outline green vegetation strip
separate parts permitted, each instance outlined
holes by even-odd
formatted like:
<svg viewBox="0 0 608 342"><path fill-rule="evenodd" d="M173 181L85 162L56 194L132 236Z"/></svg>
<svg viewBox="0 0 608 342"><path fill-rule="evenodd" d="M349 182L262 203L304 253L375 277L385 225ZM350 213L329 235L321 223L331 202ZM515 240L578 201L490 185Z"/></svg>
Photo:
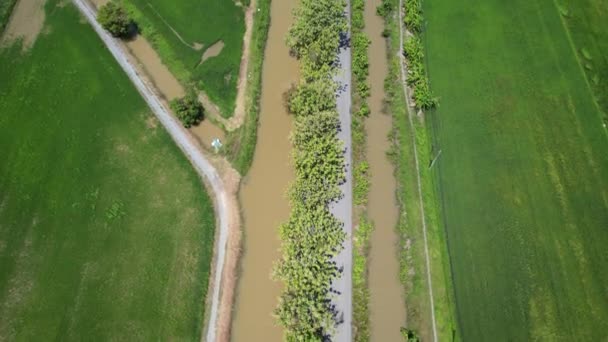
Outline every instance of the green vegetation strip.
<svg viewBox="0 0 608 342"><path fill-rule="evenodd" d="M429 165L438 152L431 149L430 140L423 121L417 115L413 120L413 125L410 125L408 117L413 109L408 107L400 77L400 24L398 18L399 0L384 0L378 12L385 17L386 25L385 33L388 43L389 74L385 82L385 91L388 107L393 116L394 127L391 136L393 147L389 154L396 167L396 177L399 187L397 193L400 206L400 217L398 225L401 249L400 270L400 278L405 290L408 328L403 330L405 337L414 330L423 341L433 341L431 310L434 310L437 329L437 339L441 341L455 339L457 329L455 320L451 279L451 272L441 218L437 209L439 203L436 197L436 188ZM434 308L431 308L429 300L429 286L426 274L425 247L422 227L423 223L419 206L424 204L424 212L427 228L427 244L434 298ZM417 170L414 155L415 148L420 162L420 170ZM418 192L418 180L415 172L419 172L422 197Z"/></svg>
<svg viewBox="0 0 608 342"><path fill-rule="evenodd" d="M3 32L6 26L7 25L13 9L17 1L18 0L2 0L4 1L0 1L0 37L2 37Z"/></svg>
<svg viewBox="0 0 608 342"><path fill-rule="evenodd" d="M366 159L367 138L365 128L365 119L369 116L370 110L366 99L370 96L370 87L368 79L369 69L368 49L370 41L364 32L365 25L364 16L365 0L353 0L351 13L352 53L352 93L353 105L351 110L352 114L352 127L351 131L353 151L352 155L353 161L353 200L357 225L354 234L353 269L352 275L353 279L353 321L354 341L358 342L369 341L370 337L370 326L368 275L367 257L370 246L370 239L374 224L367 217L367 204L370 185L369 165Z"/></svg>
<svg viewBox="0 0 608 342"><path fill-rule="evenodd" d="M303 79L288 95L288 109L295 117L295 126L292 136L295 176L295 180L290 190L291 213L288 221L281 226L282 256L275 269L274 275L284 283L284 289L275 313L279 322L285 329L286 341L323 341L324 337L334 332L337 317L332 307L331 283L340 275L334 259L343 247L345 236L342 223L329 211L329 205L342 195L338 185L345 179L344 153L342 145L337 137L339 122L336 106L336 85L332 78L336 71L335 61L340 41L339 33L347 31L347 23L344 14L345 2L340 0L302 0L295 12L295 20L287 35L287 41L293 55L300 59Z"/></svg>
<svg viewBox="0 0 608 342"><path fill-rule="evenodd" d="M213 244L215 223L212 204L200 180L180 151L149 112L144 102L90 27L82 22L73 5L57 6L60 1L48 1L46 27L30 51L23 54L19 45L0 49L0 135L1 154L0 165L0 271L0 340L85 340L93 337L102 340L200 340Z"/></svg>
<svg viewBox="0 0 608 342"><path fill-rule="evenodd" d="M223 116L230 117L234 111L245 29L244 16L245 7L237 6L234 1L203 0L199 1L185 0L124 0L141 32L152 44L172 73L185 85L193 84L206 93L219 108ZM220 54L202 62L203 53L214 44L221 41L224 45Z"/></svg>
<svg viewBox="0 0 608 342"><path fill-rule="evenodd" d="M570 41L577 53L579 62L587 77L587 81L589 85L594 92L595 98L603 113L604 124L608 124L608 24L608 2L600 0L555 0L562 18L570 33Z"/></svg>
<svg viewBox="0 0 608 342"><path fill-rule="evenodd" d="M246 98L246 116L243 124L238 130L228 133L228 139L225 150L228 158L231 162L235 169L239 171L241 175L246 175L253 161L257 139L257 130L259 117L263 62L270 20L270 8L271 0L256 0L256 4L257 8L254 14L254 19L251 46L250 44L249 71Z"/></svg>
<svg viewBox="0 0 608 342"><path fill-rule="evenodd" d="M608 143L602 118L579 63L586 58L580 47L575 50L562 21L564 16L582 12L578 6L567 6L566 14L551 0L488 0L477 6L464 6L451 0L427 0L424 4L428 25L425 35L427 66L434 91L441 95L441 107L427 115L434 138L435 150L443 150L433 170L440 185L442 209L451 261L460 335L466 341L506 340L517 341L535 340L552 341L568 340L587 341L605 340L608 329L608 256L606 252L608 212ZM584 45L593 61L603 59L592 43L598 36L581 38L590 32L607 32L604 23L596 19L598 15L589 15L588 29L577 31L574 42Z"/></svg>

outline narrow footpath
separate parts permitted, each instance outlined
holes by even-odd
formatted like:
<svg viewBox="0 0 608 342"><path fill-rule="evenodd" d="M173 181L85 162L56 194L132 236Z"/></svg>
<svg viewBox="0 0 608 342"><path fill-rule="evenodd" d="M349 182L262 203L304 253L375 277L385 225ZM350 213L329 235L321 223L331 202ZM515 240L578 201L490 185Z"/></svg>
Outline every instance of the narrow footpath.
<svg viewBox="0 0 608 342"><path fill-rule="evenodd" d="M163 105L161 100L149 86L143 81L118 41L110 36L99 24L96 20L96 11L84 0L73 0L75 5L94 29L113 56L132 82L145 101L178 146L190 161L198 173L209 185L212 190L218 222L219 234L216 242L215 265L211 303L206 341L215 341L220 298L220 291L230 224L230 220L235 216L230 213L237 209L226 190L224 182L211 162L202 152L200 148L194 141L187 131L170 113Z"/></svg>
<svg viewBox="0 0 608 342"><path fill-rule="evenodd" d="M337 108L339 115L341 129L338 134L338 138L343 142L345 150L345 182L339 187L344 196L331 207L331 211L338 219L344 223L343 227L346 234L344 248L336 259L337 266L343 270L341 276L334 281L333 288L338 293L334 301L339 323L335 335L331 340L338 342L352 342L352 153L351 130L351 70L350 23L351 7L350 0L346 4L345 13L348 22L347 43L341 48L338 55L340 68L335 78L339 88L337 96Z"/></svg>
<svg viewBox="0 0 608 342"><path fill-rule="evenodd" d="M423 239L428 290L431 312L431 318L433 337L433 342L437 342L438 339L437 334L435 311L431 272L430 259L428 247L427 226L422 191L422 186L420 174L420 165L416 140L414 132L416 128L413 121L414 111L411 105L409 90L407 84L407 70L406 63L403 51L404 41L405 37L411 35L406 29L403 23L404 14L404 9L403 0L399 0L399 10L398 8L399 18L398 22L400 29L400 45L398 51L400 62L400 72L402 87L407 104L408 119L411 133L411 139L416 169L417 185L417 189L419 204L419 208L422 221Z"/></svg>

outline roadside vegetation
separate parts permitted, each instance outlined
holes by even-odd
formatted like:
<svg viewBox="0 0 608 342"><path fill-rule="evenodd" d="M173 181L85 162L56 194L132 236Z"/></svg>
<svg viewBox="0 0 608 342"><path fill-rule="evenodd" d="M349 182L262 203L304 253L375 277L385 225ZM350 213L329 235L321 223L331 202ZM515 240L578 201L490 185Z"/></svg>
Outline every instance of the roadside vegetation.
<svg viewBox="0 0 608 342"><path fill-rule="evenodd" d="M278 321L285 329L285 339L289 341L322 341L324 337L334 332L337 318L331 303L332 296L331 283L341 274L333 258L342 250L345 237L342 223L329 211L329 205L342 196L339 186L344 180L345 172L343 147L337 136L339 124L335 95L337 87L332 78L336 70L335 62L340 42L340 33L347 31L347 23L344 14L345 2L340 0L302 0L294 14L295 20L287 35L287 42L292 54L298 57L301 63L301 81L289 95L288 106L295 119L292 137L295 179L289 192L291 211L289 220L281 226L282 256L275 268L274 276L283 282L284 287L275 314Z"/></svg>
<svg viewBox="0 0 608 342"><path fill-rule="evenodd" d="M353 104L351 109L352 117L352 123L351 132L352 136L353 180L353 200L355 220L352 281L353 285L353 323L354 341L359 342L370 341L370 320L369 303L370 297L368 285L368 267L367 258L370 247L370 239L374 226L367 216L367 206L370 184L369 165L366 159L367 138L365 128L365 121L371 112L366 99L370 96L368 47L371 42L364 31L365 25L364 16L365 0L353 0L351 15L352 82L352 94Z"/></svg>
<svg viewBox="0 0 608 342"><path fill-rule="evenodd" d="M197 125L203 120L204 116L204 109L198 98L195 90L191 89L187 93L186 95L180 98L173 99L170 103L170 107L177 117L182 123L186 128Z"/></svg>
<svg viewBox="0 0 608 342"><path fill-rule="evenodd" d="M441 95L441 107L425 114L432 138L433 154L443 151L432 170L439 187L440 201L451 263L460 337L467 341L502 339L518 341L533 340L555 341L566 340L594 341L605 340L608 329L608 266L606 223L608 219L608 143L600 111L591 88L597 99L606 98L602 90L605 40L605 5L598 1L565 1L517 0L513 1L487 0L483 5L466 7L450 0L428 0L423 3L427 26L424 35L427 66L433 90ZM593 79L597 72L599 84L594 88ZM564 20L572 32L569 37Z"/></svg>
<svg viewBox="0 0 608 342"><path fill-rule="evenodd" d="M135 25L122 5L115 1L110 1L101 7L96 18L103 28L109 32L112 36L120 38L125 38L134 32L135 28L134 25Z"/></svg>
<svg viewBox="0 0 608 342"><path fill-rule="evenodd" d="M429 166L437 153L430 144L431 138L427 132L423 116L418 116L414 111L422 108L409 107L404 92L400 66L401 60L399 56L405 48L400 46L400 25L405 24L399 21L399 0L384 0L377 13L385 18L386 26L384 35L388 44L387 56L389 63L389 72L385 83L386 105L393 117L394 128L390 138L393 142L393 147L389 154L396 168L396 177L398 184L397 195L400 207L400 216L398 226L401 250L400 259L400 279L404 287L408 326L402 330L405 341L409 340L433 341L432 310L435 316L438 341L450 341L458 339L458 332L454 310L450 265L443 227L440 214L438 210L439 203L434 180ZM421 207L423 207L427 228L427 244L430 260L430 271L434 301L434 308L430 304L425 253ZM415 161L415 151L419 160L419 169ZM422 192L419 197L418 186L419 180ZM418 181L417 171L420 177Z"/></svg>
<svg viewBox="0 0 608 342"><path fill-rule="evenodd" d="M0 340L85 340L94 337L101 340L199 340L204 320L204 308L213 246L215 221L212 204L197 174L166 132L151 114L143 100L89 25L82 23L78 11L69 3L49 0L46 5L45 34L40 35L30 50L24 54L19 43L0 49L0 145L2 149L0 161L0 315Z"/></svg>
<svg viewBox="0 0 608 342"><path fill-rule="evenodd" d="M219 107L223 116L230 117L234 112L245 28L244 17L245 6L240 7L233 1L204 0L200 1L182 0L125 0L126 7L137 24L141 34L149 40L159 54L163 62L184 86L193 85L207 94L213 103ZM223 42L223 47L218 56L209 58L202 62L204 52L218 42Z"/></svg>
<svg viewBox="0 0 608 342"><path fill-rule="evenodd" d="M0 2L0 38L1 38L5 28L8 23L10 16L15 5L17 1L18 0L4 0Z"/></svg>

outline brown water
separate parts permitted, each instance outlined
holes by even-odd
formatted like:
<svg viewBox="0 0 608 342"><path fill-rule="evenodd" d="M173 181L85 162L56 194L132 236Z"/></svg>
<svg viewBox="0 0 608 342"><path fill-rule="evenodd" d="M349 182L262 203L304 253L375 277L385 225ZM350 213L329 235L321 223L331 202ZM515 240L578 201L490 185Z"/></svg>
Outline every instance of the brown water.
<svg viewBox="0 0 608 342"><path fill-rule="evenodd" d="M243 181L240 198L243 212L245 237L236 305L236 311L232 329L233 340L238 342L243 341L282 341L282 331L276 324L272 315L281 289L280 284L271 280L271 273L274 262L280 258L278 230L279 225L287 220L290 208L285 194L289 183L294 177L290 159L290 143L288 138L292 127L291 117L286 113L283 101L283 94L298 78L298 63L289 56L284 38L292 19L291 12L297 2L294 0L271 1L271 22L265 54L263 73L260 121L255 157L249 174Z"/></svg>
<svg viewBox="0 0 608 342"><path fill-rule="evenodd" d="M399 212L395 194L397 185L393 173L395 169L385 154L391 146L387 136L391 130L392 116L382 113L384 93L383 84L388 71L385 40L381 35L384 28L384 20L376 14L376 8L382 0L370 0L366 3L365 14L366 32L372 41L369 48L371 95L369 99L371 114L366 123L368 138L367 158L370 164L371 183L368 206L369 215L375 224L375 228L371 238L371 246L369 258L369 274L371 325L371 341L401 341L400 328L405 325L405 311L403 291L399 279L398 246L398 236L396 229Z"/></svg>

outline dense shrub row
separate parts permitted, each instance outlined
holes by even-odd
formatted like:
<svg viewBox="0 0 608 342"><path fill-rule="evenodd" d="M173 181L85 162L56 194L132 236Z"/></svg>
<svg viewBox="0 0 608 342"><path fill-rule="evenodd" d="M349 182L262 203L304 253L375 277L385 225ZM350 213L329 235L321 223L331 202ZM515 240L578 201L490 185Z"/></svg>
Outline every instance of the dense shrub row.
<svg viewBox="0 0 608 342"><path fill-rule="evenodd" d="M421 0L405 0L404 5L404 25L411 34L405 40L403 48L403 52L408 64L408 71L407 82L409 86L413 88L413 97L415 104L418 109L426 110L434 107L438 104L438 100L433 94L430 89L428 78L425 71L424 60L424 52L420 35L422 31L422 24L423 22Z"/></svg>
<svg viewBox="0 0 608 342"><path fill-rule="evenodd" d="M296 117L292 138L295 173L295 180L289 192L291 211L289 220L281 226L282 256L275 268L274 275L285 284L275 313L280 324L284 326L286 341L319 341L333 332L337 316L332 307L331 283L341 273L333 259L341 251L345 237L343 225L329 210L329 205L343 196L338 186L345 178L343 146L337 137L339 123L335 97L337 86L332 79L336 68L335 63L340 42L340 32L346 32L347 23L344 13L345 2L341 0L302 0L295 14L295 21L287 36L287 43L292 54L301 61L302 79L295 89L288 94L288 110Z"/></svg>

